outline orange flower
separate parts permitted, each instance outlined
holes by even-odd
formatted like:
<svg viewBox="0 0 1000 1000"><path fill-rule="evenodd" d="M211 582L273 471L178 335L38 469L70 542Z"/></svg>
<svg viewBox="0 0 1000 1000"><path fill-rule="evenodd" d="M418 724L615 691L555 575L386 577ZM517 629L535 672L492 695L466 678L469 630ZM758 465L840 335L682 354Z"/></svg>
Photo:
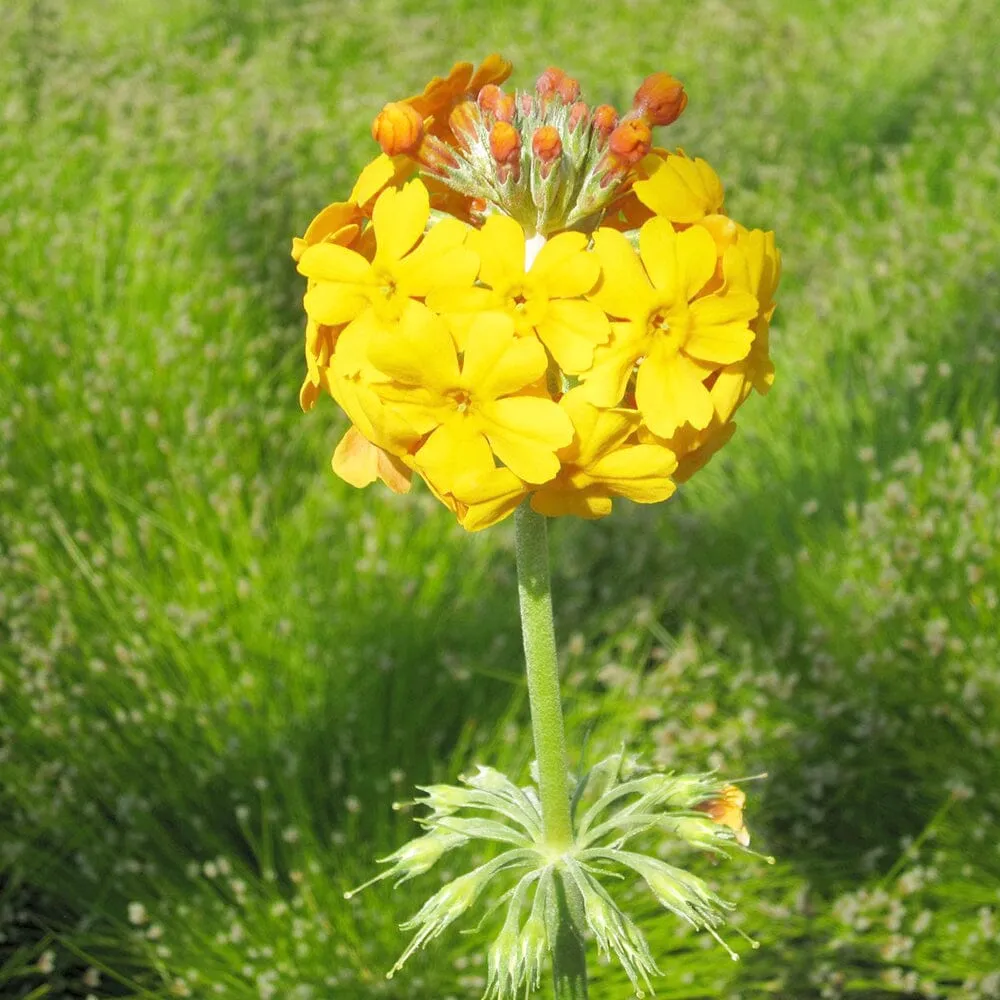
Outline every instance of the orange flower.
<svg viewBox="0 0 1000 1000"><path fill-rule="evenodd" d="M512 64L494 52L485 59L476 70L470 62L459 62L454 65L446 78L434 76L425 87L422 93L405 99L405 103L411 106L424 118L432 118L433 122L428 128L428 133L449 142L455 141L448 122L448 116L453 106L468 96L475 97L484 85L502 83L511 75Z"/></svg>

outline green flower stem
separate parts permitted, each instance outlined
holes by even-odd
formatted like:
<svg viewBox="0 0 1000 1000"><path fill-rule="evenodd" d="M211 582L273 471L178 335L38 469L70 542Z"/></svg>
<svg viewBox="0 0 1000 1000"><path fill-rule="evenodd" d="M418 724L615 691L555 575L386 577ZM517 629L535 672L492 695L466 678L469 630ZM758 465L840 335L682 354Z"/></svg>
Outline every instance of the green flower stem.
<svg viewBox="0 0 1000 1000"><path fill-rule="evenodd" d="M570 806L568 765L560 693L552 608L546 518L534 512L525 502L515 511L515 530L520 609L535 752L538 770L538 785L542 812L543 840L555 854L567 849L574 843ZM585 947L582 936L583 918L581 898L569 898L561 879L557 879L558 900L550 919L550 938L552 949L556 1000L584 1000L588 997Z"/></svg>
<svg viewBox="0 0 1000 1000"><path fill-rule="evenodd" d="M524 503L515 511L516 555L521 620L534 743L538 772L543 825L543 839L555 852L570 847L573 841L568 782L568 767L560 693L551 597L546 519Z"/></svg>

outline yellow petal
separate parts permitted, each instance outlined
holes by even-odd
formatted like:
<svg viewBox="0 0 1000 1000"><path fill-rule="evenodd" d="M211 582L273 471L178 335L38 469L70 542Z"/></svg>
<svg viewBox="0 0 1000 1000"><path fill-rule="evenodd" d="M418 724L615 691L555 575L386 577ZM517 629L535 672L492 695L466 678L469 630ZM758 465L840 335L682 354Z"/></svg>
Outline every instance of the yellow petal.
<svg viewBox="0 0 1000 1000"><path fill-rule="evenodd" d="M746 363L742 362L720 370L710 391L717 418L724 423L730 419L738 408L747 398L752 387L746 375Z"/></svg>
<svg viewBox="0 0 1000 1000"><path fill-rule="evenodd" d="M596 407L587 402L580 386L563 395L559 405L570 417L576 433L572 447L576 455L571 459L566 450L559 452L564 462L572 461L577 467L589 470L602 457L621 446L639 425L641 418L637 411L625 409L605 409Z"/></svg>
<svg viewBox="0 0 1000 1000"><path fill-rule="evenodd" d="M303 238L307 244L312 245L320 242L345 227L358 222L361 218L360 210L357 205L350 202L344 203L336 202L327 206L314 217L307 228Z"/></svg>
<svg viewBox="0 0 1000 1000"><path fill-rule="evenodd" d="M586 251L587 238L581 233L568 232L554 236L543 245L531 267L531 275L545 291L549 298L569 298L584 295L594 288L601 271L599 259L593 254Z"/></svg>
<svg viewBox="0 0 1000 1000"><path fill-rule="evenodd" d="M636 385L636 403L650 429L659 437L669 437L685 422L697 428L705 427L711 421L714 411L710 394L702 382L705 373L680 355L665 361L656 355L651 355L640 365Z"/></svg>
<svg viewBox="0 0 1000 1000"><path fill-rule="evenodd" d="M458 287L471 288L479 268L479 256L468 247L456 247L435 253L421 253L419 247L395 268L400 294L421 298L439 289Z"/></svg>
<svg viewBox="0 0 1000 1000"><path fill-rule="evenodd" d="M677 457L669 450L661 446L649 444L638 444L615 449L588 469L588 474L614 494L642 503L654 503L667 499L675 490L675 485L670 477L677 467Z"/></svg>
<svg viewBox="0 0 1000 1000"><path fill-rule="evenodd" d="M309 289L304 297L304 307L309 319L319 324L335 326L351 321L369 306L369 299L363 286L321 282Z"/></svg>
<svg viewBox="0 0 1000 1000"><path fill-rule="evenodd" d="M464 475L455 486L455 495L467 508L466 512L458 517L465 530L477 531L496 523L511 513L520 504L527 492L528 486L507 468L495 468L489 472L484 472L476 476Z"/></svg>
<svg viewBox="0 0 1000 1000"><path fill-rule="evenodd" d="M332 364L339 376L346 377L361 376L364 381L369 382L386 380L384 374L371 362L368 351L374 337L388 333L388 329L373 310L366 310L348 324L338 337L332 360Z"/></svg>
<svg viewBox="0 0 1000 1000"><path fill-rule="evenodd" d="M417 169L417 164L410 158L401 156L393 158L381 154L362 170L348 200L362 208L373 199L389 184L400 181Z"/></svg>
<svg viewBox="0 0 1000 1000"><path fill-rule="evenodd" d="M755 336L748 323L757 313L756 299L747 292L734 292L727 295L712 295L695 301L691 306L692 325L684 346L685 352L695 359L718 364L730 364L745 358Z"/></svg>
<svg viewBox="0 0 1000 1000"><path fill-rule="evenodd" d="M400 260L413 248L423 233L429 217L429 197L426 187L418 180L412 180L400 189L387 189L377 198L372 215L377 247L374 265L384 267Z"/></svg>
<svg viewBox="0 0 1000 1000"><path fill-rule="evenodd" d="M579 374L589 369L593 362L595 345L607 343L611 335L611 327L604 312L594 303L583 300L552 300L549 304L545 317L536 327L536 332L562 370L568 374Z"/></svg>
<svg viewBox="0 0 1000 1000"><path fill-rule="evenodd" d="M681 293L689 302L703 288L715 272L717 261L717 249L715 241L708 230L700 226L694 226L676 235L676 243Z"/></svg>
<svg viewBox="0 0 1000 1000"><path fill-rule="evenodd" d="M513 283L519 282L524 278L525 250L525 234L520 224L507 215L491 215L485 222L481 230L473 231L468 238L469 246L479 255L481 262L479 274L480 280L490 287L504 289Z"/></svg>
<svg viewBox="0 0 1000 1000"><path fill-rule="evenodd" d="M313 381L308 375L304 380L300 389L299 398L299 404L303 412L310 412L319 396L320 388L318 381Z"/></svg>
<svg viewBox="0 0 1000 1000"><path fill-rule="evenodd" d="M415 466L437 493L453 494L457 482L467 485L481 477L488 477L496 467L490 447L482 433L469 421L454 420L441 425L432 432L413 458Z"/></svg>
<svg viewBox="0 0 1000 1000"><path fill-rule="evenodd" d="M542 483L558 474L560 462L553 452L569 443L573 436L573 428L568 416L551 400L534 397L508 397L484 406L481 411L485 432L496 456L519 477L529 483Z"/></svg>
<svg viewBox="0 0 1000 1000"><path fill-rule="evenodd" d="M673 477L677 483L684 483L694 474L706 465L709 460L731 439L736 430L737 424L730 422L723 425L714 425L712 430L700 446L683 456Z"/></svg>
<svg viewBox="0 0 1000 1000"><path fill-rule="evenodd" d="M478 398L488 400L519 391L542 376L548 366L545 351L537 340L531 337L519 338L515 337L513 321L507 314L496 312L488 312L476 315L467 333L461 383Z"/></svg>
<svg viewBox="0 0 1000 1000"><path fill-rule="evenodd" d="M480 287L438 287L428 293L425 301L427 306L439 314L454 313L474 313L486 310L501 310L503 303L492 290Z"/></svg>
<svg viewBox="0 0 1000 1000"><path fill-rule="evenodd" d="M375 279L372 273L372 266L362 255L341 245L330 243L318 243L305 249L298 262L297 269L303 275L320 281L359 285L374 284Z"/></svg>
<svg viewBox="0 0 1000 1000"><path fill-rule="evenodd" d="M372 364L391 378L408 386L420 386L436 391L443 392L460 384L458 361L453 341L444 322L430 310L412 301L407 306L397 328L374 333L368 346L368 356Z"/></svg>
<svg viewBox="0 0 1000 1000"><path fill-rule="evenodd" d="M593 366L581 375L583 383L581 391L585 398L595 405L607 407L616 406L623 398L629 378L637 360L645 352L648 339L635 323L611 323L612 335L609 344L596 348Z"/></svg>
<svg viewBox="0 0 1000 1000"><path fill-rule="evenodd" d="M564 489L546 484L531 495L531 507L535 512L549 517L568 516L576 516L587 519L596 519L609 515L612 510L612 501L606 494L602 495L599 487L584 490Z"/></svg>
<svg viewBox="0 0 1000 1000"><path fill-rule="evenodd" d="M629 318L646 317L653 293L638 256L624 235L612 229L601 228L594 235L594 252L601 266L601 277L589 298L594 301L612 317Z"/></svg>

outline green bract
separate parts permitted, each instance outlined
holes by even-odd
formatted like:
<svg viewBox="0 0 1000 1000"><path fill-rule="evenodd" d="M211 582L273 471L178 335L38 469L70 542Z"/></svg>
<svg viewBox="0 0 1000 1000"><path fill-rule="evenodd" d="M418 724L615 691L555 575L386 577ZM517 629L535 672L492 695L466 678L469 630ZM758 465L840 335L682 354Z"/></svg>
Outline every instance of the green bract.
<svg viewBox="0 0 1000 1000"><path fill-rule="evenodd" d="M650 988L649 976L660 972L643 934L600 879L620 880L629 872L640 875L659 903L695 928L709 933L737 958L717 934L732 906L710 889L702 878L640 850L626 850L625 845L649 833L658 845L666 838L726 857L734 850L747 851L733 827L711 818L712 804L730 799L733 786L711 774L663 774L644 768L636 758L619 753L600 761L572 785L573 843L566 849L554 849L543 837L539 796L535 784L520 787L496 769L480 766L474 774L460 778L462 786L436 785L424 787L414 803L430 810L416 821L427 831L381 861L391 866L365 885L390 877L400 883L426 872L448 851L480 841L504 846L500 854L445 884L402 928L416 933L389 973L390 978L421 947L466 913L485 895L492 909L505 908L503 923L488 953L487 1000L512 1000L537 988L545 956L553 952L553 935L565 913L575 914L575 934L592 935L602 953L616 956L640 996ZM560 909L560 897L580 904Z"/></svg>

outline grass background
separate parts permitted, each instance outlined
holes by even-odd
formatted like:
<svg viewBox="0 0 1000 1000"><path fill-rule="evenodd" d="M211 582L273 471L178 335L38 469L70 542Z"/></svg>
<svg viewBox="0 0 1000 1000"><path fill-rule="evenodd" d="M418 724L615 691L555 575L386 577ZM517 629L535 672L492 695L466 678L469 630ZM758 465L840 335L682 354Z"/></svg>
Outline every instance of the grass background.
<svg viewBox="0 0 1000 1000"><path fill-rule="evenodd" d="M343 194L372 151L367 124L384 101L413 92L456 60L503 51L523 88L553 62L581 79L587 99L625 105L643 75L664 67L685 81L692 101L667 140L710 160L727 183L729 212L746 224L776 229L786 264L774 334L775 392L746 406L733 444L665 507L621 509L606 523L552 525L556 587L573 741L583 762L626 739L666 766L771 775L754 787L748 822L777 865L699 865L739 907L738 924L763 944L736 963L637 896L635 905L664 969L660 997L1000 997L1000 853L997 846L1000 661L1000 127L996 13L990 0L618 2L613 10L576 3L171 0L15 0L4 4L0 49L0 941L0 996L455 999L480 996L484 933L447 936L391 983L382 978L403 943L397 926L436 881L341 898L413 829L389 804L417 783L450 779L473 760L523 770L528 753L509 527L467 537L423 492L408 499L352 490L329 475L327 459L341 428L331 404L300 414L302 290L287 248L318 208ZM595 998L627 997L627 982L612 966L595 965Z"/></svg>

